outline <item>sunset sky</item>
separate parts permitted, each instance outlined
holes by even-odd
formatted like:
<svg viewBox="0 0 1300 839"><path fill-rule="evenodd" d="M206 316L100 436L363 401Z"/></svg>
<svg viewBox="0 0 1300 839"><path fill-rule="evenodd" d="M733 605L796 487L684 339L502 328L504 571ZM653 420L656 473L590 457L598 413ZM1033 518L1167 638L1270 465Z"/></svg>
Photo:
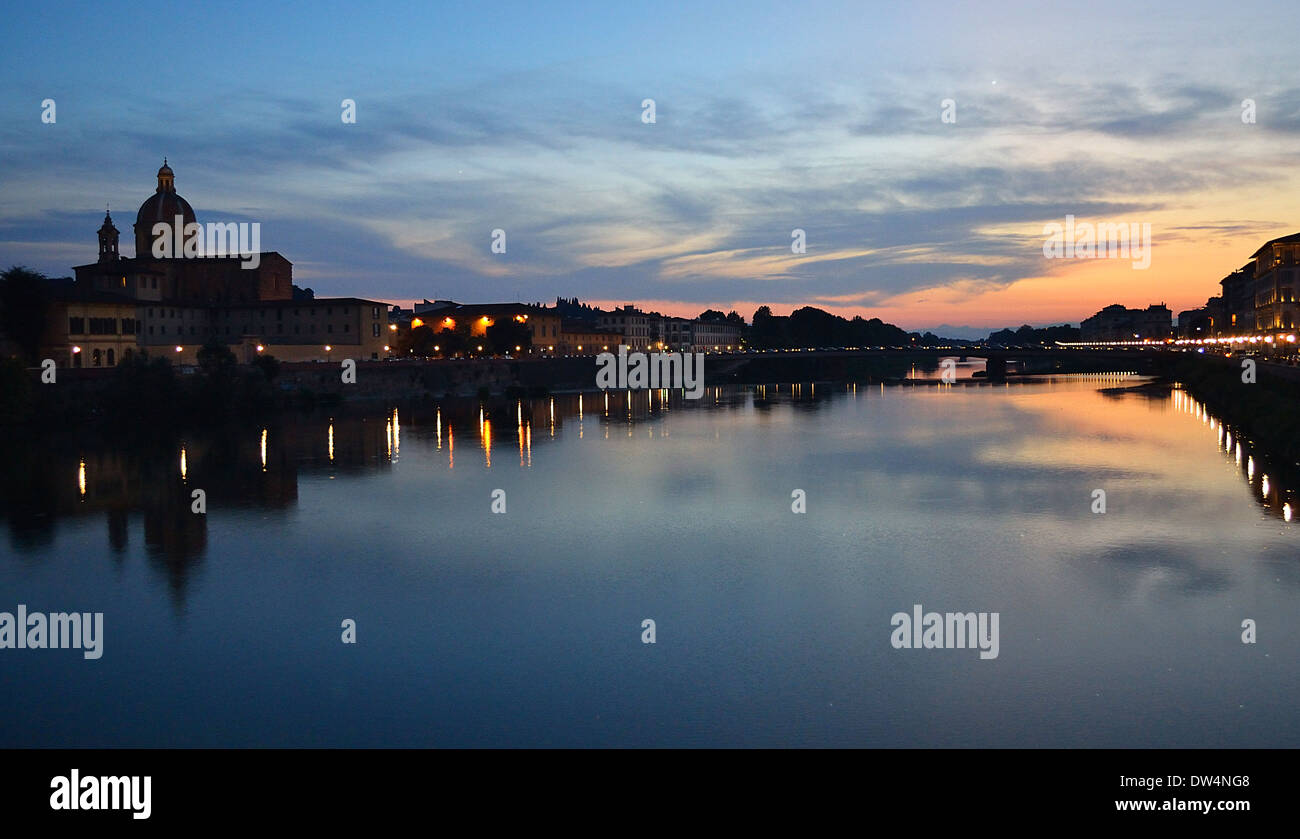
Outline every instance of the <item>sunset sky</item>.
<svg viewBox="0 0 1300 839"><path fill-rule="evenodd" d="M128 256L135 210L151 192L164 154L200 221L257 221L263 246L293 261L296 282L323 295L351 295L401 302L438 297L465 302L570 298L606 305L634 302L675 315L771 305L778 314L803 304L884 319L909 329L1075 321L1110 303L1194 308L1266 239L1300 230L1300 83L1294 54L1300 7L1251 3L1085 3L1054 13L1039 3L532 3L371 5L365 13L325 1L283 12L264 4L90 6L54 2L10 8L0 38L8 69L0 85L0 268L19 263L58 277L96 257L95 231L110 204ZM1069 214L1082 221L1151 224L1151 268L1136 271L1129 260L1047 260L1042 227ZM356 100L357 124L340 121L342 99ZM490 252L492 229L506 230L507 253ZM794 228L806 230L807 253L790 252ZM956 100L956 123L941 122L941 101ZM43 124L41 101L55 99L57 122ZM657 122L643 124L641 102L655 99ZM1242 123L1242 100L1256 102L1257 123Z"/></svg>

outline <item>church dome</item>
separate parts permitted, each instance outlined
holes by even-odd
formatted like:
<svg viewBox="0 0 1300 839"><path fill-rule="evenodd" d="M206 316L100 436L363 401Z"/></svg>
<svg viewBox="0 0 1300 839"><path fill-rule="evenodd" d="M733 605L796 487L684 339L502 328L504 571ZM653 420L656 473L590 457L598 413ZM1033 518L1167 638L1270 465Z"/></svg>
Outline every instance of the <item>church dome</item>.
<svg viewBox="0 0 1300 839"><path fill-rule="evenodd" d="M137 258L152 258L153 229L155 224L163 222L174 226L176 216L181 216L184 224L196 223L195 213L189 203L175 191L173 171L164 158L164 165L157 171L158 185L154 194L144 201L140 207L134 228Z"/></svg>

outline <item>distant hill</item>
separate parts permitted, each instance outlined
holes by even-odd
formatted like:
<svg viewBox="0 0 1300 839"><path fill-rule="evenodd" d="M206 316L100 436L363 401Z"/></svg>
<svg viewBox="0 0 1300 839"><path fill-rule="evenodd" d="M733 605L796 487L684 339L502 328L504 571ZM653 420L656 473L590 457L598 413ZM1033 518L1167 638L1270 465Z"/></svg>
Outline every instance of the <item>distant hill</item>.
<svg viewBox="0 0 1300 839"><path fill-rule="evenodd" d="M1050 344L1056 341L1079 341L1081 333L1078 327L1065 324L1036 328L1026 324L1016 328L1008 328L991 333L987 339L989 343L1006 344L1036 344L1045 343Z"/></svg>
<svg viewBox="0 0 1300 839"><path fill-rule="evenodd" d="M918 327L910 331L921 333L930 333L947 338L967 340L983 340L990 332L989 327L982 327L941 324L936 326Z"/></svg>
<svg viewBox="0 0 1300 839"><path fill-rule="evenodd" d="M883 322L878 318L864 319L858 315L850 320L814 307L801 307L788 316L774 316L768 306L761 306L754 314L749 336L750 345L756 348L785 348L831 346L900 346L939 342L933 335L922 336L910 334L897 326Z"/></svg>

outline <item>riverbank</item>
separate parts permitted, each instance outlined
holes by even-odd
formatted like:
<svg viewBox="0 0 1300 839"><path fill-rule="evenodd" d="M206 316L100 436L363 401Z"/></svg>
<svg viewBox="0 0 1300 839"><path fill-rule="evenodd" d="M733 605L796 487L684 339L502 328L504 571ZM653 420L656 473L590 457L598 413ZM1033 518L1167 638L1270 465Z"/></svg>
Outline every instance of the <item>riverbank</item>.
<svg viewBox="0 0 1300 839"><path fill-rule="evenodd" d="M1272 456L1293 466L1300 464L1300 384L1295 377L1295 368L1277 367L1264 363L1257 364L1254 383L1243 382L1242 359L1203 356L1178 360L1166 365L1162 372L1165 378L1178 382L1191 394L1202 401L1253 445L1270 452Z"/></svg>
<svg viewBox="0 0 1300 839"><path fill-rule="evenodd" d="M194 367L174 366L165 359L124 364L114 368L57 370L54 383L43 382L40 371L7 362L0 366L0 427L44 429L92 424L196 427L235 422L258 422L281 413L419 403L457 397L520 397L593 390L596 370L595 357L556 357L548 358L356 362L354 375L346 375L342 364L316 362ZM913 370L935 371L941 354L930 352L838 351L718 354L705 355L705 387L784 382L817 382L929 386L938 383L936 378L911 378ZM1041 352L1018 364L1021 374L1103 372L1133 368L1133 359ZM970 383L1002 382L1006 376L1006 358L997 358L988 377Z"/></svg>

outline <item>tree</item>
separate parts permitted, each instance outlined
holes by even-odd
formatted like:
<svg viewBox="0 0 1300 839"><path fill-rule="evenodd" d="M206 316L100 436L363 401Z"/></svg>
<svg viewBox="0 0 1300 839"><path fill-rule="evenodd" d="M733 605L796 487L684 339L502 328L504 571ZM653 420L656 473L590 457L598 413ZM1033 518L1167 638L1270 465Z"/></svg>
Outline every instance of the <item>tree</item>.
<svg viewBox="0 0 1300 839"><path fill-rule="evenodd" d="M515 347L521 347L524 352L531 346L531 329L525 324L512 319L499 321L488 327L485 334L486 341L491 351L497 354L512 354L516 352Z"/></svg>
<svg viewBox="0 0 1300 839"><path fill-rule="evenodd" d="M769 307L761 306L755 311L752 325L748 331L748 344L761 348L782 348L828 346L896 346L909 344L913 339L905 331L894 325L885 323L878 318L865 320L858 315L850 320L814 307L800 308L787 317L772 315Z"/></svg>
<svg viewBox="0 0 1300 839"><path fill-rule="evenodd" d="M9 337L30 364L37 363L41 340L45 331L51 303L48 280L44 275L21 266L14 266L0 274L0 331Z"/></svg>
<svg viewBox="0 0 1300 839"><path fill-rule="evenodd" d="M279 361L274 356L267 354L259 354L253 360L252 365L255 369L260 370L267 382L273 382L277 377L279 373L280 365Z"/></svg>
<svg viewBox="0 0 1300 839"><path fill-rule="evenodd" d="M30 418L32 407L32 380L20 361L10 358L0 358L0 425L22 422Z"/></svg>
<svg viewBox="0 0 1300 839"><path fill-rule="evenodd" d="M699 316L698 320L706 322L724 322L727 318L725 314L717 310L710 309L705 311Z"/></svg>
<svg viewBox="0 0 1300 839"><path fill-rule="evenodd" d="M411 355L422 357L427 357L433 353L433 347L436 343L433 329L429 326L423 324L412 329L406 334L402 336L397 345L400 356Z"/></svg>
<svg viewBox="0 0 1300 839"><path fill-rule="evenodd" d="M217 337L213 336L198 350L197 355L198 364L203 373L211 379L228 379L233 376L238 364L235 354L221 341Z"/></svg>

